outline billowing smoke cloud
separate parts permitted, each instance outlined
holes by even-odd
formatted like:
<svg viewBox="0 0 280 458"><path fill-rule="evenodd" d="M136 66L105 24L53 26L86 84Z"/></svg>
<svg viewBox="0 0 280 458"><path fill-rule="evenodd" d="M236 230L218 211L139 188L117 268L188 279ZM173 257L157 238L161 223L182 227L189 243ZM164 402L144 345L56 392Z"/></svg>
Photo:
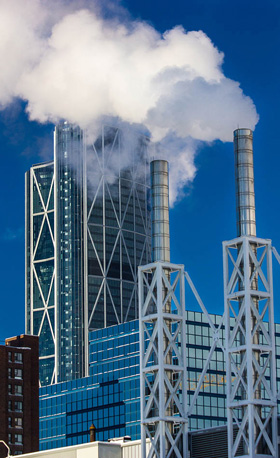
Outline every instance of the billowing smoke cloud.
<svg viewBox="0 0 280 458"><path fill-rule="evenodd" d="M172 203L176 200L186 184L192 181L196 172L194 161L197 142L214 140L231 141L233 131L238 125L254 129L258 116L252 100L244 95L238 83L225 77L222 70L223 55L202 31L187 32L181 27L175 27L162 35L148 24L138 21L103 18L96 5L90 10L85 2L81 3L88 8L78 9L77 2L46 2L39 0L0 0L0 58L3 66L0 75L0 103L3 108L17 96L27 102L27 110L31 120L56 122L60 119L66 119L85 128L96 125L101 117L107 116L119 119L127 123L144 125L150 132L153 140L164 145L171 165L171 177Z"/></svg>

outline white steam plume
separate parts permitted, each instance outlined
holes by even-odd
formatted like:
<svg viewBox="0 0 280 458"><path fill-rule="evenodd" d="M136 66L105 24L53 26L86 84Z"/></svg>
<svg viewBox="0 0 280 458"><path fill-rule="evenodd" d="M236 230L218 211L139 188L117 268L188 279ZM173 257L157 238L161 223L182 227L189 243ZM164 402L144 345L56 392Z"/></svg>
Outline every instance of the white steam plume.
<svg viewBox="0 0 280 458"><path fill-rule="evenodd" d="M46 2L39 0L0 0L0 58L3 66L0 75L0 106L5 107L15 96L27 101L27 110L31 119L41 122L56 122L60 119L65 119L84 128L95 125L101 117L108 116L120 119L124 122L142 124L148 128L154 141L162 143L169 148L168 157L171 164L171 203L175 201L186 184L192 181L196 171L194 161L197 141L231 141L233 130L239 125L253 129L259 119L253 101L244 95L238 83L225 77L222 70L223 55L202 31L187 32L181 27L175 27L162 35L145 22L102 18L97 6L90 10L86 2ZM78 9L77 4L88 8Z"/></svg>

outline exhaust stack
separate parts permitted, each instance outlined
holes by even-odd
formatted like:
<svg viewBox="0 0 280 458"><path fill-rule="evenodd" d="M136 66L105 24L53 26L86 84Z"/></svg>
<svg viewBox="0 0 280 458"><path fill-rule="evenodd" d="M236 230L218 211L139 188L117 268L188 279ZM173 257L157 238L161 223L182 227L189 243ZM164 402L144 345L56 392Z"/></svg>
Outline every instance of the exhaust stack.
<svg viewBox="0 0 280 458"><path fill-rule="evenodd" d="M255 200L253 162L252 133L250 129L242 128L234 131L235 176L236 186L237 232L237 238L223 243L224 271L225 325L225 340L227 376L228 458L235 458L239 456L250 458L278 456L277 431L277 397L273 297L272 254L271 240L256 238ZM239 446L243 449L239 453Z"/></svg>
<svg viewBox="0 0 280 458"><path fill-rule="evenodd" d="M138 272L140 350L141 421L142 458L151 457L170 458L174 456L181 458L186 457L188 453L188 436L187 397L181 393L187 393L186 352L184 277L184 265L170 264L169 211L168 162L163 160L153 160L151 164L152 230L152 263L139 267ZM148 437L151 441L151 448L146 454L146 441Z"/></svg>
<svg viewBox="0 0 280 458"><path fill-rule="evenodd" d="M169 197L168 174L168 162L164 160L155 160L151 162L151 185L152 207L152 261L155 262L159 261L170 262L170 243L169 220Z"/></svg>
<svg viewBox="0 0 280 458"><path fill-rule="evenodd" d="M245 235L252 236L256 236L255 198L254 183L253 156L253 135L251 130L242 128L234 130L234 146L235 168L236 200L237 222L237 237Z"/></svg>

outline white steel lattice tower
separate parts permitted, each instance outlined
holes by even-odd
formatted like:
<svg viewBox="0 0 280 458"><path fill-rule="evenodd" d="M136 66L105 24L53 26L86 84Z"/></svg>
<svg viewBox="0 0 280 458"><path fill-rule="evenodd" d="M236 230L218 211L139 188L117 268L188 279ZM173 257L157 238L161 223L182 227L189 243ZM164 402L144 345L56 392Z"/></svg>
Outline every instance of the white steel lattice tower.
<svg viewBox="0 0 280 458"><path fill-rule="evenodd" d="M186 379L185 295L184 286L184 266L171 264L169 260L169 223L168 200L168 165L166 161L152 161L151 166L152 190L152 239L153 263L139 268L139 280L140 338L140 372L141 394L141 424L142 458L156 458L187 457L188 444L187 439L188 430L186 397L181 394L187 392ZM146 439L150 439L151 447L146 453Z"/></svg>
<svg viewBox="0 0 280 458"><path fill-rule="evenodd" d="M252 132L248 129L239 129L234 132L238 238L223 243L226 344L228 433L228 458L243 457L278 457L277 432L276 371L274 324L272 268L272 249L270 240L256 238L252 137Z"/></svg>

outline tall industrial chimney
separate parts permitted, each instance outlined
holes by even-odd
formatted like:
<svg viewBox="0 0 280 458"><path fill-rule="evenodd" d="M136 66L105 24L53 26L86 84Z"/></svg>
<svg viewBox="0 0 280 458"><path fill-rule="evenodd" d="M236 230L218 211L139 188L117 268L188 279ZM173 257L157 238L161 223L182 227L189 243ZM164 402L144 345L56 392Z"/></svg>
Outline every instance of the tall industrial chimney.
<svg viewBox="0 0 280 458"><path fill-rule="evenodd" d="M184 266L170 263L169 214L168 173L168 162L163 160L153 160L151 164L152 230L152 263L138 268L140 348L141 421L142 457L159 458L186 458L188 451L188 439L187 396L182 396L182 393L187 393L185 315L184 274ZM146 452L146 439L150 439L151 449Z"/></svg>
<svg viewBox="0 0 280 458"><path fill-rule="evenodd" d="M253 156L253 135L251 130L242 128L234 130L234 146L235 168L236 196L237 228L237 237L245 235L252 236L256 236L255 198L254 183Z"/></svg>
<svg viewBox="0 0 280 458"><path fill-rule="evenodd" d="M153 262L159 261L170 262L170 243L169 220L169 198L168 175L168 162L164 160L155 160L151 162L151 183L152 205L152 258Z"/></svg>
<svg viewBox="0 0 280 458"><path fill-rule="evenodd" d="M236 186L237 238L223 243L224 271L225 325L226 337L225 342L227 374L228 454L229 458L245 457L252 458L277 457L278 453L277 448L277 416L275 348L273 302L272 249L270 240L257 238L256 233L255 201L253 159L253 135L250 129L242 128L234 131L235 178ZM233 435L236 428L237 434Z"/></svg>

